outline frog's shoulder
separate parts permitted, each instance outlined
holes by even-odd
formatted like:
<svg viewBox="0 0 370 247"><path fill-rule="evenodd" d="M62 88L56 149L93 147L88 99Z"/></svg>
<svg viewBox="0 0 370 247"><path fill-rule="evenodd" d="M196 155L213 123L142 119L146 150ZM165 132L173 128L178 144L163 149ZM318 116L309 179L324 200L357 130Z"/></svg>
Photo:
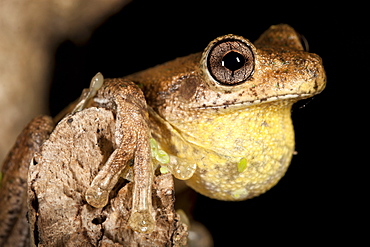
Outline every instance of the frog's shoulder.
<svg viewBox="0 0 370 247"><path fill-rule="evenodd" d="M176 91L182 81L190 75L196 73L199 69L199 64L201 56L201 53L196 53L186 56L177 58L173 60L153 67L124 77L124 79L131 81L137 84L143 91L148 104L153 107L156 105L161 105L165 102L163 101L171 92Z"/></svg>

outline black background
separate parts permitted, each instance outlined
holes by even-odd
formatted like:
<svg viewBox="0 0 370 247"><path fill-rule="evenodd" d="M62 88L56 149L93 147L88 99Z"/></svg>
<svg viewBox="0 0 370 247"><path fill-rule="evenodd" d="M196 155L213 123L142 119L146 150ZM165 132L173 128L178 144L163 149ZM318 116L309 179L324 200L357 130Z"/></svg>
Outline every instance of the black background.
<svg viewBox="0 0 370 247"><path fill-rule="evenodd" d="M120 77L190 53L201 51L215 37L229 33L241 35L253 41L272 24L286 23L292 26L308 40L311 52L319 54L323 59L328 79L327 89L311 101L295 106L292 113L296 134L296 154L285 177L272 189L259 197L241 202L225 202L209 199L199 195L195 205L193 217L204 224L212 233L216 246L235 246L288 244L298 246L305 244L324 245L341 243L354 245L364 237L361 225L368 225L368 213L362 210L364 194L360 193L366 182L366 150L361 150L368 146L367 102L369 61L368 21L364 12L367 6L355 5L355 1L347 5L333 5L308 1L303 1L294 5L281 1L252 3L248 1L149 1L137 0L130 4L95 31L90 40L84 44L75 44L66 40L56 52L55 69L50 99L50 110L54 115L67 104L79 96L82 89L88 86L92 77L99 71L106 77Z"/></svg>

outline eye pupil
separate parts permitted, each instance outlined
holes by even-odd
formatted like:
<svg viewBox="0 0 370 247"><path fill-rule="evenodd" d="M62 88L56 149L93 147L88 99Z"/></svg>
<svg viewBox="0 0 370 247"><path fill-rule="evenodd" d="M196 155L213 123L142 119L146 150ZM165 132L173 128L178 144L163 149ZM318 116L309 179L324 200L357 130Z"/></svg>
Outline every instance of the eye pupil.
<svg viewBox="0 0 370 247"><path fill-rule="evenodd" d="M243 67L245 63L245 59L243 55L237 52L233 51L231 51L224 56L222 60L222 65L231 71L235 71L242 68Z"/></svg>

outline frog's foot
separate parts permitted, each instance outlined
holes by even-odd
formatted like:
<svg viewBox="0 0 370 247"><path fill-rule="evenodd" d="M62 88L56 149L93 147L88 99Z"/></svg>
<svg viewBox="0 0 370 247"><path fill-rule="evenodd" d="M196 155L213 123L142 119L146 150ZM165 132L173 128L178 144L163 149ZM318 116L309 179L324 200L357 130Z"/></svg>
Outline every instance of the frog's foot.
<svg viewBox="0 0 370 247"><path fill-rule="evenodd" d="M151 161L149 155L149 140L145 140L147 141L144 143L137 142L137 146L127 143L127 142L118 149L114 151L92 182L91 186L87 190L85 196L86 201L92 206L98 208L104 207L109 202L109 195L119 178L125 170L134 156L134 163L133 170L134 174L133 178L134 182L133 193L133 200L131 214L129 220L129 225L134 231L145 233L150 233L155 228L155 221L152 215L151 186L152 184L153 174ZM127 155L128 150L135 150L133 155ZM132 137L127 139L132 140Z"/></svg>
<svg viewBox="0 0 370 247"><path fill-rule="evenodd" d="M97 175L93 180L92 183L85 193L85 198L88 203L92 206L98 208L102 208L108 203L109 195L111 191L117 182L122 172L127 166L128 161L131 157L125 157L122 149L116 149L111 155L108 160L104 165Z"/></svg>
<svg viewBox="0 0 370 247"><path fill-rule="evenodd" d="M129 226L136 231L146 233L152 232L155 226L155 221L152 215L153 210L152 205L152 187L154 172L151 157L149 139L149 129L147 122L146 115L142 114L142 110L132 103L125 100L129 97L119 97L114 100L117 107L115 138L115 143L118 147L110 156L105 164L103 165L87 190L85 196L86 201L92 206L99 208L104 207L109 201L109 197L110 193L119 180L120 176L125 176L130 167L133 172L133 182L132 207L129 222Z"/></svg>
<svg viewBox="0 0 370 247"><path fill-rule="evenodd" d="M109 195L119 178L132 160L134 159L133 171L134 175L133 200L131 214L129 221L129 226L136 231L146 233L152 232L155 226L155 221L152 215L151 189L153 177L153 170L150 155L149 138L135 138L135 135L130 135L129 137L125 138L120 147L114 151L92 182L90 186L87 190L85 196L86 201L92 206L99 208L105 207L109 200ZM137 137L141 135L139 132Z"/></svg>

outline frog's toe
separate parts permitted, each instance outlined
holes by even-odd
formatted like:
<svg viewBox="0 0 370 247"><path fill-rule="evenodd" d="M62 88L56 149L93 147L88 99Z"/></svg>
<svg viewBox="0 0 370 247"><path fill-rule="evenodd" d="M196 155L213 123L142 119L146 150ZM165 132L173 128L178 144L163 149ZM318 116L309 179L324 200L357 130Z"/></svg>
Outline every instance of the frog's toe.
<svg viewBox="0 0 370 247"><path fill-rule="evenodd" d="M191 178L195 172L196 168L197 167L195 162L188 162L189 159L182 159L177 157L171 156L170 161L170 163L166 166L174 176L178 179L183 180L187 180Z"/></svg>
<svg viewBox="0 0 370 247"><path fill-rule="evenodd" d="M101 208L105 206L108 202L109 196L109 191L102 189L101 188L97 186L93 186L88 188L85 195L85 198L89 205L90 205L96 208Z"/></svg>
<svg viewBox="0 0 370 247"><path fill-rule="evenodd" d="M104 79L103 75L99 72L92 78L90 85L90 91L92 92L90 96L93 97L95 96L97 91L102 87L104 80Z"/></svg>
<svg viewBox="0 0 370 247"><path fill-rule="evenodd" d="M151 214L149 210L140 210L142 211L137 211L132 213L129 220L129 225L134 231L144 233L149 233L153 231L155 226L155 221Z"/></svg>

